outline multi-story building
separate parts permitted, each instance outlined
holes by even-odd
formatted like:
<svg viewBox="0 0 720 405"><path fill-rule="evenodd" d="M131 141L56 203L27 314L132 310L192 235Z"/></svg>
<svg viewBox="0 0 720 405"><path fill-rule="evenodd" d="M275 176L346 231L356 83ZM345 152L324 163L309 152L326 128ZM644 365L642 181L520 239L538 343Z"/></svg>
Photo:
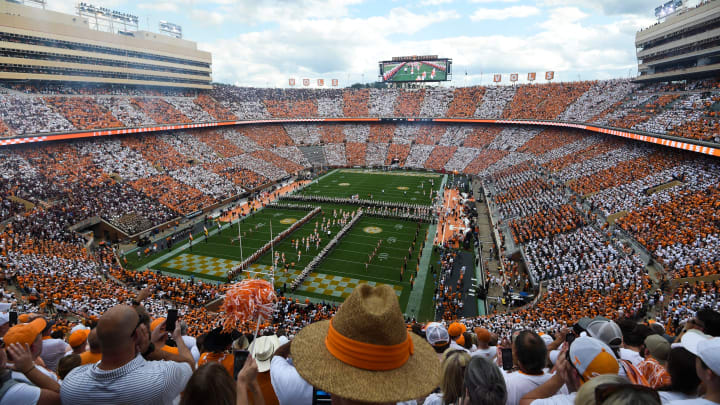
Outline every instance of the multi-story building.
<svg viewBox="0 0 720 405"><path fill-rule="evenodd" d="M156 86L176 88L211 89L211 53L197 50L197 43L147 31L124 31L120 33L104 32L92 29L87 18L45 10L0 0L0 80L27 81L55 81L93 83L111 85Z"/></svg>
<svg viewBox="0 0 720 405"><path fill-rule="evenodd" d="M662 21L648 28L639 31L636 35L636 42L639 75L638 80L672 80L680 78L688 78L710 76L720 71L720 0L708 0L690 8L681 7L671 13Z"/></svg>

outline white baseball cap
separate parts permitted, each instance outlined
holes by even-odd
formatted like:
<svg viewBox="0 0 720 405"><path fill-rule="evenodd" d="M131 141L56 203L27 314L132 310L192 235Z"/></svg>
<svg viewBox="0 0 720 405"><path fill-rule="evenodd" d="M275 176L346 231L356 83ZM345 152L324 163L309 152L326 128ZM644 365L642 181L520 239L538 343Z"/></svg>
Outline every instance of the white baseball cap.
<svg viewBox="0 0 720 405"><path fill-rule="evenodd" d="M442 324L435 322L431 322L426 326L425 331L427 341L432 345L436 345L441 346L450 342L449 334L446 328Z"/></svg>
<svg viewBox="0 0 720 405"><path fill-rule="evenodd" d="M716 375L720 375L720 337L716 337L709 339L699 341L697 345L697 355Z"/></svg>
<svg viewBox="0 0 720 405"><path fill-rule="evenodd" d="M554 340L551 335L546 334L544 334L540 336L541 338L544 342L546 346L550 345Z"/></svg>
<svg viewBox="0 0 720 405"><path fill-rule="evenodd" d="M698 357L698 344L703 341L711 339L712 337L696 329L689 329L682 337L680 343L674 343L672 346L673 348L678 347L683 347L694 355Z"/></svg>
<svg viewBox="0 0 720 405"><path fill-rule="evenodd" d="M619 364L611 348L600 340L590 337L579 337L574 340L569 349L569 358L576 370L587 380L602 374L617 374L619 370Z"/></svg>
<svg viewBox="0 0 720 405"><path fill-rule="evenodd" d="M91 328L85 326L81 324L77 324L70 330L70 335L78 330L89 329Z"/></svg>
<svg viewBox="0 0 720 405"><path fill-rule="evenodd" d="M618 324L609 320L594 320L586 328L588 334L593 337L612 347L618 347L621 345L623 337L622 332Z"/></svg>

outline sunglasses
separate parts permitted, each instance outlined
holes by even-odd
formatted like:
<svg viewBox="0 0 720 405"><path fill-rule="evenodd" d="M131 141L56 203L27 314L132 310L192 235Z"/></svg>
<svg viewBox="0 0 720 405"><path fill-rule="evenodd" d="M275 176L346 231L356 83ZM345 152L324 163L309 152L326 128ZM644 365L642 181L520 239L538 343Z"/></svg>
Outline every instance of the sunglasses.
<svg viewBox="0 0 720 405"><path fill-rule="evenodd" d="M138 322L134 328L133 328L131 333L130 336L131 338L134 335L137 330L137 329L143 322L143 320L141 316Z"/></svg>
<svg viewBox="0 0 720 405"><path fill-rule="evenodd" d="M653 397L657 403L661 403L661 401L658 392L652 388L641 385L628 384L626 383L620 384L613 383L609 384L602 384L596 387L595 392L595 405L601 405L609 398L615 394L622 391L627 390L637 391L646 393Z"/></svg>
<svg viewBox="0 0 720 405"><path fill-rule="evenodd" d="M567 350L565 354L566 359L576 372L583 383L587 381L587 380L583 375L577 368L575 364L571 359L569 350Z"/></svg>

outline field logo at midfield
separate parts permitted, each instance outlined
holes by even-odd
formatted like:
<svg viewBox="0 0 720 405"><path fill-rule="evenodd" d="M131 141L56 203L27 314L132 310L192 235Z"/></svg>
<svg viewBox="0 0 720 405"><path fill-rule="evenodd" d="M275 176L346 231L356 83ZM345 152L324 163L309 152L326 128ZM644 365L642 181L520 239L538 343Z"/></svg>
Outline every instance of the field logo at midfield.
<svg viewBox="0 0 720 405"><path fill-rule="evenodd" d="M344 183L339 183L338 186L342 186L345 187L350 185L350 183L342 182Z"/></svg>
<svg viewBox="0 0 720 405"><path fill-rule="evenodd" d="M404 186L400 186L396 188L399 190L409 190L409 187Z"/></svg>
<svg viewBox="0 0 720 405"><path fill-rule="evenodd" d="M279 221L282 224L292 224L298 221L297 220L296 218L285 218Z"/></svg>
<svg viewBox="0 0 720 405"><path fill-rule="evenodd" d="M364 228L363 227L363 231L366 233L371 234L377 234L382 232L382 228L374 226L369 226Z"/></svg>

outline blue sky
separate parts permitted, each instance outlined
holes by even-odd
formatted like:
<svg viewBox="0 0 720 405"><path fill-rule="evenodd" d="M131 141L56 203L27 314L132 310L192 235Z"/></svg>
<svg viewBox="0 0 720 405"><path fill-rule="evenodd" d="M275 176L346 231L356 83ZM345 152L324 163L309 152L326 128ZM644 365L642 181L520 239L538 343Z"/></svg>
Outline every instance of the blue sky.
<svg viewBox="0 0 720 405"><path fill-rule="evenodd" d="M546 69L555 71L556 80L565 81L625 77L636 74L634 38L637 30L654 23L653 10L661 0L542 0L534 2L519 0L261 0L252 1L222 0L141 0L85 0L89 3L135 14L140 17L141 29L157 30L158 20L166 20L183 26L184 38L197 42L200 49L213 52L213 77L215 81L246 86L287 87L288 78L303 79L338 79L341 86L363 81L377 81L378 62L395 56L435 54L453 59L454 81L445 85L491 84L493 73L501 73L507 85L509 73L519 73L522 83L529 72L535 72L542 83ZM63 0L47 0L49 8L73 13L73 3Z"/></svg>

